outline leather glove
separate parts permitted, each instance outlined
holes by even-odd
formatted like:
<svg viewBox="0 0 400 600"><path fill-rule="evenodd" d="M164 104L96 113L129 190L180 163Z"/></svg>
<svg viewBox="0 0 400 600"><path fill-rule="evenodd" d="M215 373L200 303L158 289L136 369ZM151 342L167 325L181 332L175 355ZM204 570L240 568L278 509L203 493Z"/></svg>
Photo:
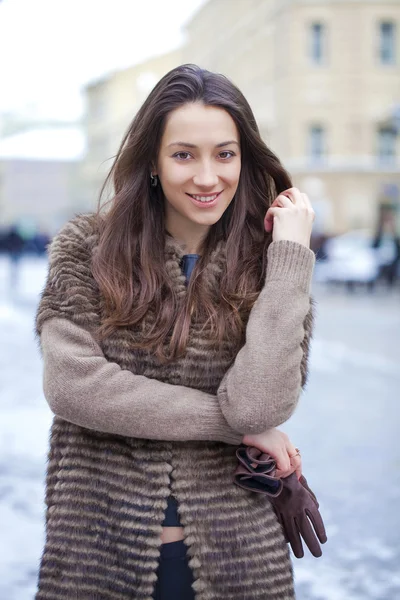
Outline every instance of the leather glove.
<svg viewBox="0 0 400 600"><path fill-rule="evenodd" d="M265 494L269 496L277 496L281 493L283 485L280 479L273 476L276 469L276 462L270 455L262 453L256 448L242 445L236 451L236 455L239 461L239 464L234 473L234 482L239 486L247 490Z"/></svg>
<svg viewBox="0 0 400 600"><path fill-rule="evenodd" d="M325 528L319 509L319 504L314 494L308 486L307 479L303 476L299 480L294 472L282 480L283 485L281 493L276 497L269 497L283 530L287 541L291 546L293 552L296 558L302 558L304 554L301 537L314 557L320 557L322 554L320 544L324 544L327 540Z"/></svg>
<svg viewBox="0 0 400 600"><path fill-rule="evenodd" d="M263 453L256 448L241 445L236 452L239 463L234 475L234 483L247 490L262 493L268 496L283 530L286 540L290 545L295 556L300 559L304 554L301 538L302 536L311 553L316 557L322 556L322 552L319 543L325 543L327 538L322 518L319 512L319 504L315 495L309 487L306 478L302 475L299 481L295 473L285 478L279 479L274 477L276 462L270 455ZM311 526L310 520L314 528L315 534Z"/></svg>

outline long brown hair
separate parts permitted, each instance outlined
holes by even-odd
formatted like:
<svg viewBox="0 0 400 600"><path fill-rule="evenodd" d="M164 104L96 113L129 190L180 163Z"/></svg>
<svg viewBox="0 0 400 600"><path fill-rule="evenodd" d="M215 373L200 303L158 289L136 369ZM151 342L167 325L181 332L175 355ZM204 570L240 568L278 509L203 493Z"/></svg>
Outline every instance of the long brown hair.
<svg viewBox="0 0 400 600"><path fill-rule="evenodd" d="M240 90L223 75L210 72L195 65L185 64L173 69L158 82L135 116L124 137L100 194L97 216L100 230L99 245L93 259L93 273L105 300L107 316L99 330L99 338L104 338L119 327L138 325L150 307L154 308L156 322L139 347L153 351L161 361L166 363L184 354L188 341L189 327L192 315L203 315L211 328L217 346L228 337L243 340L245 319L260 291L265 276L266 252L272 236L264 231L263 223L266 211L277 194L292 186L290 178L277 157L262 140L252 110ZM184 299L178 298L168 278L164 263L165 231L164 199L161 186L150 187L150 166L155 165L166 120L170 112L185 104L194 102L222 108L230 114L239 131L242 157L240 180L233 200L218 222L211 227L204 241L201 257L197 261ZM202 280L202 272L219 240L226 242L226 267L222 277L218 307ZM112 181L115 195L106 205L110 209L103 215L102 195Z"/></svg>

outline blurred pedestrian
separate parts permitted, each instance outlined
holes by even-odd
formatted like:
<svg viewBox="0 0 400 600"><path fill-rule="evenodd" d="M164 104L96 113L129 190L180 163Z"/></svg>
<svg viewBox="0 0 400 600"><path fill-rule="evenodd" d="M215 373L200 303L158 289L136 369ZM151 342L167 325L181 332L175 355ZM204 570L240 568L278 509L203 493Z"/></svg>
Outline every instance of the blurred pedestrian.
<svg viewBox="0 0 400 600"><path fill-rule="evenodd" d="M396 216L395 209L391 204L381 203L379 206L379 212L376 230L372 246L377 252L382 251L383 246L385 241L390 243L390 256L385 260L381 261L380 278L386 282L389 288L393 288L399 275L400 257L400 236L396 229Z"/></svg>
<svg viewBox="0 0 400 600"><path fill-rule="evenodd" d="M9 279L9 288L12 294L16 292L18 287L19 273L19 267L25 244L25 240L20 234L17 226L13 224L10 228L4 239L4 248L9 257L10 262Z"/></svg>
<svg viewBox="0 0 400 600"><path fill-rule="evenodd" d="M262 140L251 109L240 91L225 77L185 64L163 76L130 124L105 185L113 178L115 196L105 212L100 201L97 213L79 216L67 223L49 246L50 269L37 314L36 328L43 352L45 397L56 416L52 425L46 494L46 541L40 569L38 598L119 598L185 600L191 598L294 599L292 568L283 532L268 498L233 485L237 446L243 442L270 454L277 462L279 477L301 472L301 456L287 436L275 428L292 415L307 377L307 361L312 322L310 287L315 258L309 247L314 214L307 196L294 187L279 160Z"/></svg>
<svg viewBox="0 0 400 600"><path fill-rule="evenodd" d="M42 232L38 232L33 238L34 250L37 255L40 256L46 253L46 248L50 241L50 238L46 233Z"/></svg>

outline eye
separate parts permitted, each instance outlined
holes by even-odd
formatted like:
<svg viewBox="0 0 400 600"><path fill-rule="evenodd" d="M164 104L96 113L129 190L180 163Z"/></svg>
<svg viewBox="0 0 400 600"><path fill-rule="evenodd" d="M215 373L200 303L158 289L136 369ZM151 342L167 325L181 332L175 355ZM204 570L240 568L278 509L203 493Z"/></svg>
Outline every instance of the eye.
<svg viewBox="0 0 400 600"><path fill-rule="evenodd" d="M173 157L179 159L177 160L182 160L184 161L189 159L191 155L188 152L182 151L174 154Z"/></svg>
<svg viewBox="0 0 400 600"><path fill-rule="evenodd" d="M220 153L219 156L221 158L224 160L226 160L235 156L235 153L232 151L224 151Z"/></svg>

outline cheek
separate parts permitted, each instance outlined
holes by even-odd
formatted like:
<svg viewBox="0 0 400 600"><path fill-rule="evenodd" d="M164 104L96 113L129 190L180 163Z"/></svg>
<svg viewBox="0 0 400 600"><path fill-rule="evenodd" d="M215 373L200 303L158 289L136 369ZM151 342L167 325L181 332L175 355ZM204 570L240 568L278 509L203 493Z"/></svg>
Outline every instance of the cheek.
<svg viewBox="0 0 400 600"><path fill-rule="evenodd" d="M237 186L239 181L241 169L241 167L240 162L239 164L235 164L227 165L227 168L224 174L224 177L227 182L232 186Z"/></svg>
<svg viewBox="0 0 400 600"><path fill-rule="evenodd" d="M162 175L162 183L165 188L175 188L179 187L187 181L188 177L187 169L183 168L182 169L182 165L177 165L173 164L166 169Z"/></svg>

